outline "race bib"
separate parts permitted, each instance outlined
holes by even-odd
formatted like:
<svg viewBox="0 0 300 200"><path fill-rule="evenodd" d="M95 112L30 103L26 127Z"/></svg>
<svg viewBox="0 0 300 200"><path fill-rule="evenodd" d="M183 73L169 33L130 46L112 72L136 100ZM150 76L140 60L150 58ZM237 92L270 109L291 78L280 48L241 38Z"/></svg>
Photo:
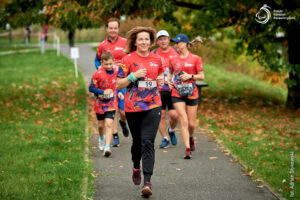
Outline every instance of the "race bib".
<svg viewBox="0 0 300 200"><path fill-rule="evenodd" d="M152 88L157 87L157 82L155 81L139 81L138 83L138 87L141 88Z"/></svg>
<svg viewBox="0 0 300 200"><path fill-rule="evenodd" d="M106 94L100 95L98 96L104 98L109 99L114 97L114 93L109 93L111 94Z"/></svg>

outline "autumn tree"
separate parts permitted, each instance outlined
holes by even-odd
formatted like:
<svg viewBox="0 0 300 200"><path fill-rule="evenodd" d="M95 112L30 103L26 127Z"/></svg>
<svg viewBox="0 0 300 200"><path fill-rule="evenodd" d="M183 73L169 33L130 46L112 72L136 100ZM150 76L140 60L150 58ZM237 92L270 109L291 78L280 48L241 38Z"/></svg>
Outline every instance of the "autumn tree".
<svg viewBox="0 0 300 200"><path fill-rule="evenodd" d="M286 81L288 89L288 95L286 103L287 107L297 109L300 107L300 56L298 56L300 49L299 34L300 36L300 2L296 0L272 0L260 2L252 0L170 0L157 0L153 1L145 0L133 0L129 1L115 0L39 0L32 1L18 0L12 0L7 2L3 12L2 8L0 14L1 19L0 22L2 27L5 22L9 22L14 26L24 26L29 21L33 22L48 23L66 31L74 31L78 29L101 26L109 17L119 17L122 15L129 17L154 17L156 21L162 19L166 22L172 23L172 28L190 28L186 32L191 36L200 34L204 36L210 36L217 31L219 31L226 27L233 27L235 30L234 39L238 40L236 50L243 51L244 49L264 66L278 72L287 71L290 77ZM266 18L261 9L264 4L267 4L270 13L277 10L281 10L288 16L293 16L296 18L289 20L277 20L272 17L265 23L258 23L255 19L257 15L262 18Z"/></svg>
<svg viewBox="0 0 300 200"><path fill-rule="evenodd" d="M204 36L210 36L215 32L221 30L226 27L233 27L235 30L234 39L238 40L236 49L241 52L245 49L249 55L251 55L264 66L278 72L287 71L290 77L285 80L288 88L288 95L286 103L287 107L294 109L300 108L300 58L299 54L300 50L300 2L296 0L292 0L280 1L274 0L259 2L252 0L226 0L222 1L216 0L203 1L191 0L167 0L170 12L163 12L164 15L172 15L177 17L177 22L180 21L185 28L187 24L192 28L187 33L191 35L195 35L200 34ZM259 23L257 18L265 19L268 17L265 9L260 9L266 4L271 15L269 20L265 23ZM273 15L276 10L290 19L275 19ZM182 11L178 16L178 10Z"/></svg>

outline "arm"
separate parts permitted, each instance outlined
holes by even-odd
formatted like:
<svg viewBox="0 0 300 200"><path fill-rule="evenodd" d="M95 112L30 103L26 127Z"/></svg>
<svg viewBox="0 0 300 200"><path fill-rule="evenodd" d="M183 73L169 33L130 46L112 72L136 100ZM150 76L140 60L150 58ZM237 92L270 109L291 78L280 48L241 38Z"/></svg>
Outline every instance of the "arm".
<svg viewBox="0 0 300 200"><path fill-rule="evenodd" d="M171 90L173 88L172 77L173 74L171 70L170 70L167 76L168 76L168 85Z"/></svg>
<svg viewBox="0 0 300 200"><path fill-rule="evenodd" d="M204 71L199 71L196 75L190 74L186 74L188 73L182 72L185 73L181 75L180 78L184 81L192 79L195 80L204 80L205 76L204 75Z"/></svg>
<svg viewBox="0 0 300 200"><path fill-rule="evenodd" d="M89 88L89 92L91 92L95 94L96 95L100 95L98 94L103 95L104 93L104 91L100 89L97 89L93 81L93 80L92 78Z"/></svg>
<svg viewBox="0 0 300 200"><path fill-rule="evenodd" d="M97 52L96 55L94 62L96 69L98 69L101 64L101 61L98 59Z"/></svg>
<svg viewBox="0 0 300 200"><path fill-rule="evenodd" d="M132 82L134 82L138 80L138 79L146 76L147 70L145 68L141 68L143 69L140 69L133 73L132 71L126 78L117 78L117 89L119 90L125 88Z"/></svg>

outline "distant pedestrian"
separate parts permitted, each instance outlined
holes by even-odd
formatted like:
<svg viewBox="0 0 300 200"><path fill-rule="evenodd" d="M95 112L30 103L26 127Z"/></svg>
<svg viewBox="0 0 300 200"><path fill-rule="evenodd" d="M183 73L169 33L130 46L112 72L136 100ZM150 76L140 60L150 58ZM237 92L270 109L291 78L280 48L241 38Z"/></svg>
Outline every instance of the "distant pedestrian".
<svg viewBox="0 0 300 200"><path fill-rule="evenodd" d="M117 104L116 83L118 67L114 66L114 60L113 55L109 52L104 52L101 56L101 66L93 75L92 80L89 87L89 91L95 94L94 107L98 121L99 137L100 135L99 142L99 149L104 151L103 155L107 157L111 155L111 151L110 147L112 138L113 130L113 124L117 108ZM104 138L103 130L105 126L105 136ZM103 141L105 137L105 142Z"/></svg>
<svg viewBox="0 0 300 200"><path fill-rule="evenodd" d="M44 35L45 43L47 43L48 39L48 31L50 26L48 25L42 25L42 32Z"/></svg>
<svg viewBox="0 0 300 200"><path fill-rule="evenodd" d="M26 44L26 40L27 40L27 44L30 44L31 42L31 25L33 24L30 23L25 27L24 32L24 37L23 44Z"/></svg>
<svg viewBox="0 0 300 200"><path fill-rule="evenodd" d="M155 43L155 29L148 27L136 27L128 32L128 40L126 46L126 52L130 53L122 59L121 66L119 69L117 84L118 89L127 88L125 95L125 112L133 140L131 150L133 165L132 179L135 185L141 185L141 171L143 169L144 179L144 185L142 189L142 195L145 197L149 197L152 193L151 183L150 183L153 172L155 157L154 143L158 128L161 116L161 100L157 85L157 81L161 84L163 84L163 74L165 67L164 61L161 57L150 52L150 47ZM141 168L141 159L142 161L142 169Z"/></svg>
<svg viewBox="0 0 300 200"><path fill-rule="evenodd" d="M181 124L181 133L183 138L183 142L186 148L184 156L185 159L190 159L192 155L191 156L191 151L195 151L195 146L193 134L194 133L198 102L198 90L196 86L196 80L204 80L204 75L201 57L189 52L188 48L193 48L197 43L201 41L201 38L197 38L191 42L185 34L179 34L174 38L170 40L175 42L175 47L178 51L179 55L172 58L171 61L171 68L170 72L171 74L172 80L169 80L169 85L172 89L172 100L174 104L176 110Z"/></svg>
<svg viewBox="0 0 300 200"><path fill-rule="evenodd" d="M162 103L162 110L161 119L159 127L159 130L162 137L162 143L160 144L160 148L167 148L170 142L167 135L167 131L170 137L172 145L177 145L177 138L174 130L178 122L178 116L171 99L171 90L168 85L168 78L170 63L171 59L178 54L174 47L170 46L170 40L169 33L165 30L160 30L156 35L157 43L159 47L151 52L164 58L166 64L166 68L164 74L164 85L158 87L160 92ZM167 128L166 113L167 108L169 115L169 125Z"/></svg>
<svg viewBox="0 0 300 200"><path fill-rule="evenodd" d="M118 67L121 61L121 59L127 54L124 51L126 45L127 39L120 36L119 35L119 31L120 23L118 19L116 18L111 18L107 20L106 25L106 31L108 35L108 37L98 45L95 60L95 66L97 70L100 65L101 65L100 59L102 54L107 51L111 52L113 54L115 61L115 63ZM118 101L118 109L120 116L119 124L120 124L124 136L127 137L129 136L129 131L126 124L126 118L124 108L124 97L126 89L122 89L117 91ZM120 141L118 133L118 125L117 116L114 123L113 143L112 144L113 147L117 147L120 146Z"/></svg>

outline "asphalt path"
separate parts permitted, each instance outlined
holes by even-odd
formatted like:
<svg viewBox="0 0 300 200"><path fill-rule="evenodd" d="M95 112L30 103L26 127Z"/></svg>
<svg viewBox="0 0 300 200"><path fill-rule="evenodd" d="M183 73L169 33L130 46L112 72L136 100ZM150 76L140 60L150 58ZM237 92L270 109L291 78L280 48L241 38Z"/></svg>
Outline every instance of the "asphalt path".
<svg viewBox="0 0 300 200"><path fill-rule="evenodd" d="M259 183L252 181L250 176L246 176L242 166L238 163L231 161L235 160L230 156L223 153L224 149L210 139L206 134L206 130L199 127L197 127L194 135L196 139L196 151L192 153L192 160L183 160L184 149L179 124L176 129L176 133L178 140L178 144L165 149L160 149L159 145L161 141L161 137L158 132L155 143L155 160L154 173L151 180L153 193L150 199L155 200L183 200L187 199L192 200L272 200L280 199L266 187L258 187ZM98 200L133 200L142 198L140 194L142 186L135 186L132 182L131 178L132 166L130 149L132 140L130 135L127 139L119 132L121 147L112 147L112 155L108 158L104 157L98 147L98 133L93 133L90 139L90 143L92 147L91 155L94 163L94 169L97 176L94 186L95 192L93 199ZM95 51L93 51L90 44L78 44L80 56L78 60L80 71L84 74L86 82L88 83L95 69L94 65ZM61 45L61 52L69 57L69 49L67 45ZM98 122L94 121L94 127L96 128Z"/></svg>

